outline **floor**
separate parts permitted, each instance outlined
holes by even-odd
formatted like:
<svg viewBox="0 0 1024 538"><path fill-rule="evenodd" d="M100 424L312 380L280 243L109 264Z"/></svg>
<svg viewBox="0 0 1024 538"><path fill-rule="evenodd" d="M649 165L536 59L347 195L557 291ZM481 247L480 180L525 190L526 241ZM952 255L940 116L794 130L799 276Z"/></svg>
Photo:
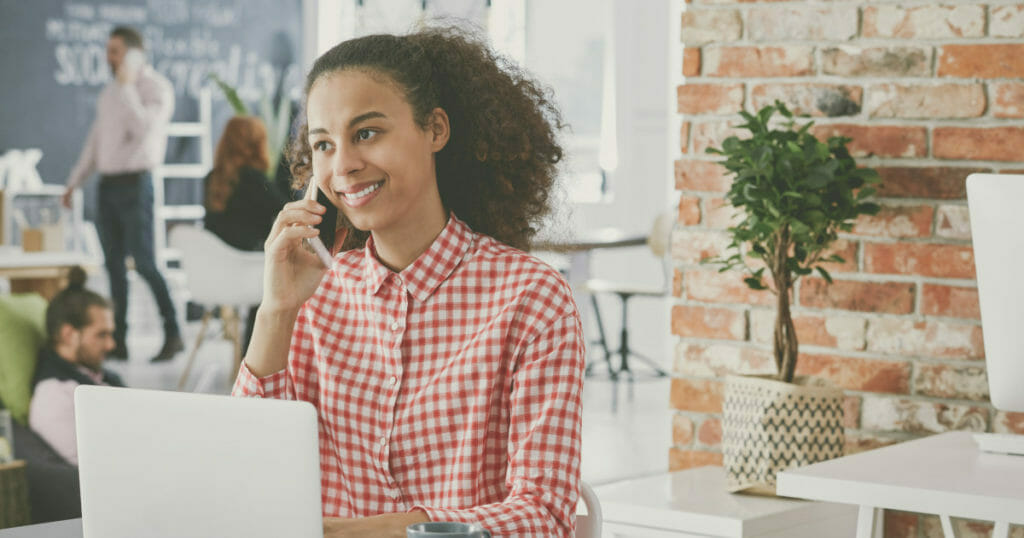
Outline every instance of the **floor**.
<svg viewBox="0 0 1024 538"><path fill-rule="evenodd" d="M670 444L671 428L668 407L668 378L639 380L633 383L609 381L606 377L599 375L585 379L584 390L582 473L584 479L593 485L599 485L631 477L643 476L665 471L667 464L667 451ZM107 365L122 375L128 385L137 388L174 390L187 360L187 351L167 363L151 364L147 360L158 351L162 337L156 320L143 320L136 317L130 323L139 330L131 330L128 344L130 359L126 362L108 361ZM231 360L231 344L217 333L218 324L214 323L197 355L185 390L207 393L225 393L229 391L228 372ZM196 321L185 324L184 333L189 352L201 325ZM156 315L142 307L142 315Z"/></svg>

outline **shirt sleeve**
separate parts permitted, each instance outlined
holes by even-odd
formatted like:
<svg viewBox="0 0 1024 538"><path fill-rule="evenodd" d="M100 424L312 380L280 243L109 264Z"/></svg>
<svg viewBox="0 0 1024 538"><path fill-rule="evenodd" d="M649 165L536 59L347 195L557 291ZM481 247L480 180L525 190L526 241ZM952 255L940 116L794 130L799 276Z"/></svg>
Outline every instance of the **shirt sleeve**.
<svg viewBox="0 0 1024 538"><path fill-rule="evenodd" d="M432 521L478 522L497 536L570 537L573 533L580 478L581 404L584 364L583 337L578 315L574 312L548 325L525 349L518 361L520 367L514 376L511 403L506 484L510 493L502 502L465 509L450 509L422 506L412 507L425 511Z"/></svg>
<svg viewBox="0 0 1024 538"><path fill-rule="evenodd" d="M29 417L29 426L34 431L62 457L72 464L77 465L77 450L74 411L74 390L80 384L71 380L46 379L36 384L30 404Z"/></svg>
<svg viewBox="0 0 1024 538"><path fill-rule="evenodd" d="M71 171L66 182L66 186L70 188L75 188L82 184L87 176L93 172L96 168L97 122L94 120L82 148L78 159Z"/></svg>
<svg viewBox="0 0 1024 538"><path fill-rule="evenodd" d="M148 73L151 68L147 67L140 75L140 83L131 85L114 84L115 89L126 112L126 127L128 132L140 138L146 137L153 129L167 124L172 117L174 105L174 98L173 89L167 82Z"/></svg>
<svg viewBox="0 0 1024 538"><path fill-rule="evenodd" d="M292 334L287 368L264 377L258 377L251 372L243 361L232 390L232 395L239 397L253 397L308 401L314 405L318 406L318 380L315 362L316 357L312 340L312 336L307 308L303 307L298 314Z"/></svg>

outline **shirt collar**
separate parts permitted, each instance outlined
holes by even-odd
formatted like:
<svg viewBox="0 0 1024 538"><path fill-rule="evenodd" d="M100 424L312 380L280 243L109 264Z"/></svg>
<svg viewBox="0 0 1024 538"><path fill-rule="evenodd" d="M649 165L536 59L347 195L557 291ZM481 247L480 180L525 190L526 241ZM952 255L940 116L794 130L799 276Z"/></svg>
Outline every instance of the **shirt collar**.
<svg viewBox="0 0 1024 538"><path fill-rule="evenodd" d="M459 265L476 240L476 234L463 222L451 213L446 225L427 250L418 257L413 263L397 274L411 295L421 302L425 302ZM378 261L372 235L367 240L364 252L364 279L369 294L376 294L389 277L396 274Z"/></svg>

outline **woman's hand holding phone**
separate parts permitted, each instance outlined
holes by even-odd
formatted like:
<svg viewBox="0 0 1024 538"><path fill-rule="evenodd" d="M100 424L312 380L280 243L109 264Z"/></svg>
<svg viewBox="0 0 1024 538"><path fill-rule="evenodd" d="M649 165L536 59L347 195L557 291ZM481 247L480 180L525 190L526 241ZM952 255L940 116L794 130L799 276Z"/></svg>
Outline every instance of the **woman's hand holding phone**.
<svg viewBox="0 0 1024 538"><path fill-rule="evenodd" d="M304 242L319 235L317 225L321 224L326 208L309 198L287 203L277 217L265 244L264 296L262 305L268 310L285 312L296 311L315 292L327 269L320 257L305 246Z"/></svg>

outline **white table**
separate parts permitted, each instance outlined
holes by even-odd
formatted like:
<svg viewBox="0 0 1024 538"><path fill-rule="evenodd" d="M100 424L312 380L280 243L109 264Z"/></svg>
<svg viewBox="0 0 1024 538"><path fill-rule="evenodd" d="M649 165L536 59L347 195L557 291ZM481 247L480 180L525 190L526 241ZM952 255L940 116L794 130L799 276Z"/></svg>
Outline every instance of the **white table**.
<svg viewBox="0 0 1024 538"><path fill-rule="evenodd" d="M88 271L94 270L100 263L82 252L24 252L18 247L0 247L0 277L9 279L11 283L11 291L16 293L27 292L39 292L45 299L50 299L64 286L68 270L75 265L81 266Z"/></svg>
<svg viewBox="0 0 1024 538"><path fill-rule="evenodd" d="M777 490L780 494L802 498L859 505L858 538L869 538L881 519L881 508L939 514L946 538L955 537L949 516L995 521L994 538L1007 538L1009 524L1024 524L1024 457L980 452L969 432L950 432L836 459L780 473Z"/></svg>
<svg viewBox="0 0 1024 538"><path fill-rule="evenodd" d="M707 538L711 537L734 538L840 538L853 536L857 515L857 509L849 505L727 493L724 472L721 467L703 467L613 483L595 488L602 507L604 538Z"/></svg>

